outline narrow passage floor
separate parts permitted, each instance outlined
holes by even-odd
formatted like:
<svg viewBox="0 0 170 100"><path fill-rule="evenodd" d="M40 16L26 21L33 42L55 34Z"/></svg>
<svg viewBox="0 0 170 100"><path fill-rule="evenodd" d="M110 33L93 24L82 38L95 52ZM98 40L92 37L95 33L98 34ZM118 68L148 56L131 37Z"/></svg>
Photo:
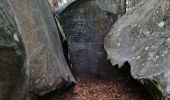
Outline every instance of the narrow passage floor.
<svg viewBox="0 0 170 100"><path fill-rule="evenodd" d="M125 77L120 77L112 79L91 78L84 78L76 77L77 84L73 87L64 92L59 95L54 95L47 100L152 100L152 99L149 93L137 82L131 78L127 76L123 76Z"/></svg>

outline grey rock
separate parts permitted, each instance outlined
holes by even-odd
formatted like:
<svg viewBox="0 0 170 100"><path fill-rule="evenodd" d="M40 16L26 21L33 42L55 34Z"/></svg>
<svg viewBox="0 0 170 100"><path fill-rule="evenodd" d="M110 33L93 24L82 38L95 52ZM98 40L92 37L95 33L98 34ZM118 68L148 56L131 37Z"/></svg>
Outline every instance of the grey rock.
<svg viewBox="0 0 170 100"><path fill-rule="evenodd" d="M24 48L23 42L20 35L20 30L19 30L10 5L8 1L9 0L0 0L0 100L27 100L27 96L29 79L29 72L28 63L26 57L25 46Z"/></svg>
<svg viewBox="0 0 170 100"><path fill-rule="evenodd" d="M100 9L98 4L97 4L95 0L88 0L82 1L84 0L78 0L66 8L60 15L60 21L66 35L66 36L68 43L68 49L70 56L71 62L73 66L73 71L77 74L81 76L88 76L86 75L95 76L97 75L102 76L110 76L106 74L117 74L117 72L112 70L113 68L107 59L105 50L104 49L103 41L106 34L109 30L113 22L114 23L116 19L117 21L117 15L108 12Z"/></svg>
<svg viewBox="0 0 170 100"><path fill-rule="evenodd" d="M71 4L77 0L48 0L51 6L53 11L59 13L60 13ZM57 5L52 4L54 3Z"/></svg>
<svg viewBox="0 0 170 100"><path fill-rule="evenodd" d="M63 53L61 45L56 26L48 1L44 0L12 0L10 1L14 9L15 14L18 20L22 34L23 40L25 44L29 59L31 75L30 78L30 93L41 96L58 89L63 88L74 83L75 83L75 81L71 73L63 55Z"/></svg>
<svg viewBox="0 0 170 100"><path fill-rule="evenodd" d="M120 10L120 4L119 0L96 0L96 2L98 5L100 9L107 11L111 13L118 14L118 10Z"/></svg>
<svg viewBox="0 0 170 100"><path fill-rule="evenodd" d="M150 92L155 100L169 100L170 98L170 50L169 46L170 30L170 1L168 0L143 0L131 11L122 17L115 23L107 36L106 35L105 42L105 48L112 65L119 64L120 68L127 60L131 66L131 74L133 78L137 80L147 88Z"/></svg>
<svg viewBox="0 0 170 100"><path fill-rule="evenodd" d="M110 13L116 14L120 16L121 16L126 13L126 0L95 0L99 7L101 9Z"/></svg>
<svg viewBox="0 0 170 100"><path fill-rule="evenodd" d="M60 13L67 7L71 4L77 0L58 0L58 7L56 8L56 12Z"/></svg>

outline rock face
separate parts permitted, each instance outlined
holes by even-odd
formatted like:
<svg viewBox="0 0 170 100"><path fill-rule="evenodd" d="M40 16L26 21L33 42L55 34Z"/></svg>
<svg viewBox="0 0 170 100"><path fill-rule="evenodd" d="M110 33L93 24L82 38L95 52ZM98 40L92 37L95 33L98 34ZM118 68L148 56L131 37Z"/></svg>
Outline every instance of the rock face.
<svg viewBox="0 0 170 100"><path fill-rule="evenodd" d="M39 96L43 95L60 88L60 87L64 87L71 84L75 82L75 81L71 73L63 55L62 49L56 26L56 25L49 7L48 1L44 0L12 0L10 1L14 9L14 11L17 17L19 25L21 26L21 30L23 39L26 46L26 49L28 53L29 58L31 75L30 78L30 92L34 94L35 95L39 95Z"/></svg>
<svg viewBox="0 0 170 100"><path fill-rule="evenodd" d="M95 0L99 7L101 9L108 12L120 15L124 14L122 13L127 11L123 11L125 6L123 5L124 1L124 0Z"/></svg>
<svg viewBox="0 0 170 100"><path fill-rule="evenodd" d="M72 4L67 8L60 15L60 20L67 38L68 44L68 49L73 67L74 72L79 75L83 76L92 75L106 75L110 73L116 74L112 70L111 64L107 61L106 54L104 50L104 46L103 43L104 37L109 30L112 24L117 18L117 16L113 14L108 13L105 11L101 10L95 1L96 0L78 0Z"/></svg>
<svg viewBox="0 0 170 100"><path fill-rule="evenodd" d="M142 84L150 91L153 96L154 100L169 100L170 98L170 1L168 0L143 0L131 11L125 15L116 22L107 36L106 35L105 42L105 48L107 52L108 56L108 57L113 65L117 64L122 65L127 61L130 63L131 67L131 75Z"/></svg>
<svg viewBox="0 0 170 100"><path fill-rule="evenodd" d="M51 6L53 12L61 13L65 8L75 1L77 0L48 0Z"/></svg>
<svg viewBox="0 0 170 100"><path fill-rule="evenodd" d="M23 42L21 38L20 33L10 6L8 0L0 0L0 24L0 100L27 100L26 98L28 90L29 77L29 73L28 64L26 58L25 48L24 47Z"/></svg>

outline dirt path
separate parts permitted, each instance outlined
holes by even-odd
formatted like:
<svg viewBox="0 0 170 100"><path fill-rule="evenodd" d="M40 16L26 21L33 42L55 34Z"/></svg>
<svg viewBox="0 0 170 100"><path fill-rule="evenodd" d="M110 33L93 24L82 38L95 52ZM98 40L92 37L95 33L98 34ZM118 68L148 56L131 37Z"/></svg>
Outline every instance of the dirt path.
<svg viewBox="0 0 170 100"><path fill-rule="evenodd" d="M70 89L64 92L58 96L54 96L47 100L152 100L152 99L147 91L142 88L137 82L132 79L128 77L124 77L113 79L101 79L97 78L89 79L81 78L77 77L77 85L76 85Z"/></svg>

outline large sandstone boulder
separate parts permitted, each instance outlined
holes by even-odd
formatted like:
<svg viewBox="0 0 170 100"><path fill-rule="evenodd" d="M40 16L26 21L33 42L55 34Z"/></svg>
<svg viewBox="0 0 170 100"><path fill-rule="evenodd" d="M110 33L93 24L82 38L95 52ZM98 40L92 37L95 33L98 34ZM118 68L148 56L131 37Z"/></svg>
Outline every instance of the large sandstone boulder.
<svg viewBox="0 0 170 100"><path fill-rule="evenodd" d="M116 22L107 36L106 35L105 42L105 48L112 65L119 64L119 66L122 66L127 60L131 66L131 74L133 78L137 80L142 84L150 91L153 96L154 100L169 100L170 98L170 1L168 0L143 0L131 11L125 15Z"/></svg>
<svg viewBox="0 0 170 100"><path fill-rule="evenodd" d="M113 74L117 74L116 70L115 72L114 72L112 67L106 57L106 53L104 49L103 41L106 34L109 30L113 22L114 23L116 19L117 21L117 15L108 12L101 9L100 8L98 4L95 0L78 0L66 8L60 15L60 21L66 35L68 43L68 49L73 69L73 71L77 74L81 76L93 75L106 76Z"/></svg>
<svg viewBox="0 0 170 100"><path fill-rule="evenodd" d="M43 95L60 88L65 87L75 82L75 81L71 73L63 55L62 49L55 22L47 0L12 0L10 1L13 7L19 23L22 34L23 40L25 44L29 59L31 75L30 78L30 92L36 95L42 96Z"/></svg>
<svg viewBox="0 0 170 100"><path fill-rule="evenodd" d="M16 23L16 21L12 12L12 10L9 4L8 0L1 0L0 3L0 46L0 100L27 100L27 97L29 78L29 73L28 64L26 58L26 54L22 39L21 40L20 32Z"/></svg>

